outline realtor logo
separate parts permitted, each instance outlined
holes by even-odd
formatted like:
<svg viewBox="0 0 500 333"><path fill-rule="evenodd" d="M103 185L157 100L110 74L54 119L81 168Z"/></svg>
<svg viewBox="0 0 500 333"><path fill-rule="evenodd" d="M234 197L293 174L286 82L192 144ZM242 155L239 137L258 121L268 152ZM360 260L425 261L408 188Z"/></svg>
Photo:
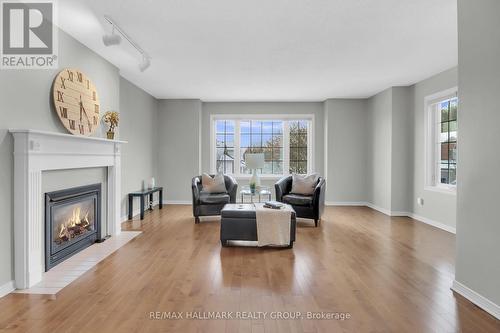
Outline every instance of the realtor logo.
<svg viewBox="0 0 500 333"><path fill-rule="evenodd" d="M12 1L2 1L1 6L1 35L2 39L1 44L1 60L0 67L3 69L50 69L57 68L57 29L55 26L55 4L51 1L26 2Z"/></svg>

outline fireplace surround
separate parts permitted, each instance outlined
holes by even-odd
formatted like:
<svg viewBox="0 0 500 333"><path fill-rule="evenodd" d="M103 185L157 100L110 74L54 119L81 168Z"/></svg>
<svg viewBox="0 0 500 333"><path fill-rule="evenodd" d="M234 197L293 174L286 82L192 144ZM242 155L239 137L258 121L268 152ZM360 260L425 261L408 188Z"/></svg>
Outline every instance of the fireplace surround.
<svg viewBox="0 0 500 333"><path fill-rule="evenodd" d="M42 172L50 170L62 170L101 167L107 167L107 178L106 201L107 213L102 222L112 237L120 233L121 177L121 148L127 141L109 140L102 138L77 136L73 135L28 129L10 129L14 139L14 262L15 284L17 289L25 289L33 286L42 280L42 275L45 270L45 256L44 194L42 190Z"/></svg>
<svg viewBox="0 0 500 333"><path fill-rule="evenodd" d="M82 186L45 193L45 271L47 271L64 260L91 245L101 238L101 184L92 184L94 185Z"/></svg>

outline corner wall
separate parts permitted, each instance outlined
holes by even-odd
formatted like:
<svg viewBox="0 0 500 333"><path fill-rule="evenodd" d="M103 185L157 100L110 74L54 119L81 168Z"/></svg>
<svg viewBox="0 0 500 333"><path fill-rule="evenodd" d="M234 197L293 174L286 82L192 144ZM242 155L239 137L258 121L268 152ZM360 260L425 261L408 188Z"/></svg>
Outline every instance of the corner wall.
<svg viewBox="0 0 500 333"><path fill-rule="evenodd" d="M498 146L500 115L498 103L500 90L500 22L497 17L500 12L500 0L458 0L459 69L460 131L458 151L459 164L458 177L457 244L456 273L453 289L495 316L500 320L500 264L498 258L500 251L500 221L498 210L500 199L500 178L496 175L500 167L500 157Z"/></svg>
<svg viewBox="0 0 500 333"><path fill-rule="evenodd" d="M326 203L333 205L344 205L363 204L368 200L367 185L367 178L368 169L367 165L369 152L368 147L368 121L370 117L367 108L367 101L362 99L330 99L324 102L324 109L325 115L324 119L325 151L324 155L325 163L325 175L327 182Z"/></svg>
<svg viewBox="0 0 500 333"><path fill-rule="evenodd" d="M191 203L191 179L200 174L201 152L200 153L201 137L201 132L200 125L201 121L202 103L200 100L159 100L159 112L157 125L159 129L158 158L158 167L160 184L165 187L164 197L164 201L171 203Z"/></svg>

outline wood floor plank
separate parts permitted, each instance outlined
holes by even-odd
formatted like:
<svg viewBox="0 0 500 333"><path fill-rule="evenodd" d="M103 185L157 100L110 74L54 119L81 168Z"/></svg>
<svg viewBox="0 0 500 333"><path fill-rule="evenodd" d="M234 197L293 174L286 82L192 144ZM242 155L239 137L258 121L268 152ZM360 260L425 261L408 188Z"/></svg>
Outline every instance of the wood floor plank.
<svg viewBox="0 0 500 333"><path fill-rule="evenodd" d="M11 294L0 299L0 331L13 332L282 332L500 332L500 322L450 290L454 275L454 235L407 218L389 217L365 207L327 207L323 221L318 228L308 220L298 220L297 240L293 249L261 249L253 247L221 247L219 239L219 220L213 219L194 225L190 205L166 205L164 209L148 213L143 221L135 219L122 224L123 230L142 230L141 234L73 282L54 297L39 295ZM186 314L225 312L267 313L267 318L219 320L186 320ZM306 313L347 313L351 318L343 320L307 320ZM182 312L184 319L150 318L152 313ZM278 320L274 318L299 312L302 317Z"/></svg>

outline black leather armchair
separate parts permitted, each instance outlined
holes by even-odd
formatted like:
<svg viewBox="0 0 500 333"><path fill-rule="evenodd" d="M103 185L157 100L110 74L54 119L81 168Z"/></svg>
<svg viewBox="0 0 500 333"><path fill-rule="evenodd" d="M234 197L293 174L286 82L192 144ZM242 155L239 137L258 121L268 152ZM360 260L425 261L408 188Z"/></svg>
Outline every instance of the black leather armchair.
<svg viewBox="0 0 500 333"><path fill-rule="evenodd" d="M297 217L301 218L314 219L316 228L321 218L324 210L325 200L326 182L324 178L319 177L318 182L312 195L303 195L290 193L292 188L292 176L286 176L281 179L275 184L276 200L285 203L290 204L295 210Z"/></svg>
<svg viewBox="0 0 500 333"><path fill-rule="evenodd" d="M230 203L235 203L236 201L237 189L238 185L235 179L228 175L224 175L225 184L227 193L207 193L202 190L201 176L194 177L192 180L192 186L193 214L196 224L200 222L199 216L209 216L220 215L220 213L225 204Z"/></svg>

